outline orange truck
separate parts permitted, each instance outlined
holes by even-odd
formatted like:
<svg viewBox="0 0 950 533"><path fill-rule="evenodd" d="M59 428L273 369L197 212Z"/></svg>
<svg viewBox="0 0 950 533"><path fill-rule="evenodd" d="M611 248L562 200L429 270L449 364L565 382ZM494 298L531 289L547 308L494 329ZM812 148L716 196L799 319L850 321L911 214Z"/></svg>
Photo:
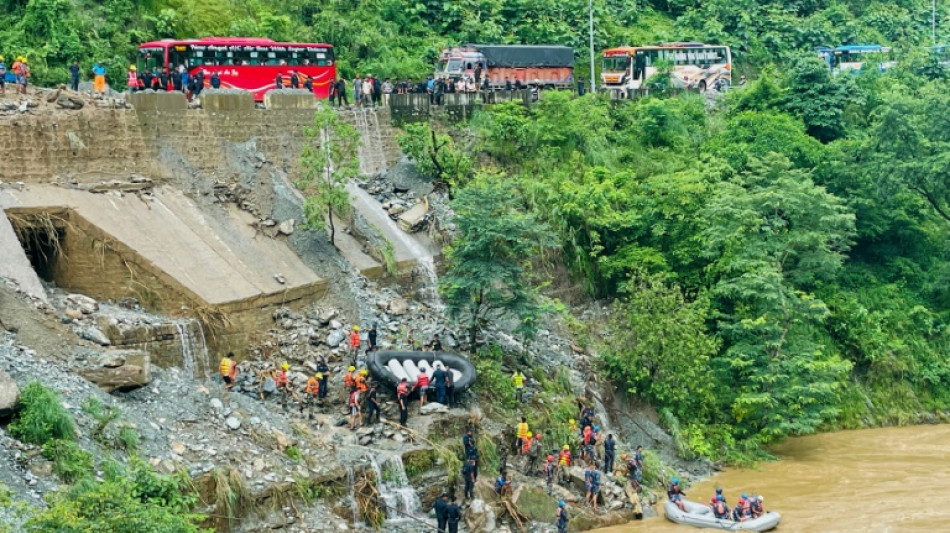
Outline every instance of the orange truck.
<svg viewBox="0 0 950 533"><path fill-rule="evenodd" d="M508 81L513 87L519 80L523 86L534 86L545 89L572 89L574 84L574 51L571 47L551 45L491 45L469 44L464 46L445 49L441 52L434 78L456 79L475 79L477 70L480 75L480 87L486 76L492 89L503 89Z"/></svg>

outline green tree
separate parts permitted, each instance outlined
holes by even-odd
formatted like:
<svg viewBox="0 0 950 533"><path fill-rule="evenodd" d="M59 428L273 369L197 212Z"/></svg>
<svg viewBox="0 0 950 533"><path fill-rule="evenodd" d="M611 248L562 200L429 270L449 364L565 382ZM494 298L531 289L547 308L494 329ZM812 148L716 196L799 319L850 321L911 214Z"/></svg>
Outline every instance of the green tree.
<svg viewBox="0 0 950 533"><path fill-rule="evenodd" d="M614 305L611 317L609 342L602 348L602 358L609 375L624 384L629 392L649 401L658 408L669 408L679 420L707 420L715 406L714 395L715 383L710 362L718 350L718 341L707 333L706 323L709 313L709 302L705 297L694 301L687 301L679 287L669 285L657 276L635 277L625 289L626 295Z"/></svg>
<svg viewBox="0 0 950 533"><path fill-rule="evenodd" d="M423 175L431 177L445 185L451 199L455 189L468 181L471 177L473 169L472 159L464 152L457 147L455 141L451 135L444 133L438 133L426 122L405 125L405 133L399 135L397 139L402 150L412 158L417 168Z"/></svg>
<svg viewBox="0 0 950 533"><path fill-rule="evenodd" d="M531 214L518 209L515 192L511 186L500 180L490 183L483 175L481 182L463 189L451 204L456 214L453 220L457 228L456 237L446 251L447 273L440 279L440 287L450 316L464 323L468 331L470 349L474 354L478 334L491 320L506 317L518 320L517 332L528 338L532 336L541 307L533 283L531 262L537 260L545 250L554 246L554 240L548 228Z"/></svg>
<svg viewBox="0 0 950 533"><path fill-rule="evenodd" d="M849 76L832 77L827 64L814 54L798 56L790 65L783 109L800 117L804 122L808 133L823 142L828 142L844 136L846 127L846 110L849 105L860 104L863 100L863 96Z"/></svg>
<svg viewBox="0 0 950 533"><path fill-rule="evenodd" d="M714 277L713 294L717 299L720 313L718 327L728 347L719 362L721 383L732 383L731 413L749 437L768 442L792 434L810 433L836 413L836 393L850 366L822 345L818 328L828 316L827 306L810 291L824 281L831 280L840 268L854 232L854 217L837 198L812 183L805 171L792 169L787 159L772 155L761 162L751 162L749 171L732 180L721 184L703 213L709 225L704 233L707 257L713 260L708 272Z"/></svg>
<svg viewBox="0 0 950 533"><path fill-rule="evenodd" d="M342 120L337 113L327 107L322 107L314 115L314 125L305 129L306 142L303 148L301 159L303 177L298 180L296 186L305 194L305 203L304 207L307 227L323 229L329 227L331 243L335 243L335 232L334 215L348 216L352 208L346 186L349 181L357 176L359 172L357 153L360 141L359 135L353 126Z"/></svg>

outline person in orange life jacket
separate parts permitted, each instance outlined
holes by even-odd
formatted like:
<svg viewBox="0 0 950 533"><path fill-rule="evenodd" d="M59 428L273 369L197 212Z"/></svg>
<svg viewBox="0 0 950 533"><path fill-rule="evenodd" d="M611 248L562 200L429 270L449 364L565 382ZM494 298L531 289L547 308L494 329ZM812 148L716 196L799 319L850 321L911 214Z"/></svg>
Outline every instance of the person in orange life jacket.
<svg viewBox="0 0 950 533"><path fill-rule="evenodd" d="M514 447L516 456L517 455L522 453L523 444L529 433L528 426L526 421L526 417L522 416L521 421L517 426L516 439Z"/></svg>
<svg viewBox="0 0 950 533"><path fill-rule="evenodd" d="M308 418L312 420L313 418L313 409L319 393L320 383L322 376L320 373L316 373L313 377L308 378L305 389L304 402L301 403L300 408L301 415L302 414L306 405L309 411Z"/></svg>
<svg viewBox="0 0 950 533"><path fill-rule="evenodd" d="M279 395L280 395L280 401L282 408L286 410L290 394L288 380L287 371L289 367L288 363L284 362L273 374L273 378Z"/></svg>
<svg viewBox="0 0 950 533"><path fill-rule="evenodd" d="M360 329L358 325L354 325L351 333L349 339L349 345L352 355L354 362L358 354L361 343L361 338L359 333Z"/></svg>
<svg viewBox="0 0 950 533"><path fill-rule="evenodd" d="M588 449L592 441L593 427L588 425L583 427L582 435L581 440L581 458L589 460L587 456Z"/></svg>
<svg viewBox="0 0 950 533"><path fill-rule="evenodd" d="M723 496L720 493L714 500L711 506L713 511L714 516L718 519L728 519L730 512L729 508L725 501Z"/></svg>
<svg viewBox="0 0 950 533"><path fill-rule="evenodd" d="M397 397L400 413L400 425L404 426L407 424L408 416L408 398L409 388L407 378L403 378L397 387Z"/></svg>
<svg viewBox="0 0 950 533"><path fill-rule="evenodd" d="M227 356L222 359L218 369L222 379L225 384L226 390L230 391L237 379L237 363L232 359L234 355L232 352L228 352Z"/></svg>
<svg viewBox="0 0 950 533"><path fill-rule="evenodd" d="M344 384L347 394L351 392L355 386L355 382L354 373L356 370L355 366L348 366L348 371L343 375Z"/></svg>
<svg viewBox="0 0 950 533"><path fill-rule="evenodd" d="M424 370L420 370L415 387L419 389L420 399L420 408L425 405L426 396L429 386L429 378Z"/></svg>
<svg viewBox="0 0 950 533"><path fill-rule="evenodd" d="M534 474L538 469L538 463L541 453L541 433L534 435L534 439L529 438L527 440L525 452L527 454L528 458L525 469L525 474L528 475Z"/></svg>
<svg viewBox="0 0 950 533"><path fill-rule="evenodd" d="M686 512L687 510L683 501L683 497L687 496L681 489L679 485L679 477L674 477L667 490L669 501L675 503L682 511Z"/></svg>
<svg viewBox="0 0 950 533"><path fill-rule="evenodd" d="M360 392L361 394L366 392L368 388L367 381L368 370L362 369L354 378L354 388Z"/></svg>
<svg viewBox="0 0 950 533"><path fill-rule="evenodd" d="M362 416L360 408L360 390L353 390L350 394L349 400L350 418L350 429L355 431L357 422L362 426Z"/></svg>
<svg viewBox="0 0 950 533"><path fill-rule="evenodd" d="M559 478L561 482L569 481L568 468L571 463L571 453L569 445L564 444L558 458L557 469L559 474Z"/></svg>
<svg viewBox="0 0 950 533"><path fill-rule="evenodd" d="M735 521L745 521L751 514L750 504L748 500L748 495L743 492L732 512L732 519Z"/></svg>

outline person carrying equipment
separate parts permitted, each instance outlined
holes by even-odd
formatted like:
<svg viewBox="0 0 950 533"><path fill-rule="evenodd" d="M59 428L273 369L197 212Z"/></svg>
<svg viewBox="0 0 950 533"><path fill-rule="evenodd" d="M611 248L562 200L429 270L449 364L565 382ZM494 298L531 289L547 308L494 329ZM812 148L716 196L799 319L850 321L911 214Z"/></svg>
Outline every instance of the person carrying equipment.
<svg viewBox="0 0 950 533"><path fill-rule="evenodd" d="M304 403L301 404L300 411L303 414L305 403L309 411L308 418L312 420L313 418L313 409L318 397L320 386L320 381L323 375L317 372L314 376L308 378L305 389Z"/></svg>
<svg viewBox="0 0 950 533"><path fill-rule="evenodd" d="M355 380L353 374L356 370L355 366L348 366L348 371L343 375L344 385L348 395L352 391L355 386Z"/></svg>

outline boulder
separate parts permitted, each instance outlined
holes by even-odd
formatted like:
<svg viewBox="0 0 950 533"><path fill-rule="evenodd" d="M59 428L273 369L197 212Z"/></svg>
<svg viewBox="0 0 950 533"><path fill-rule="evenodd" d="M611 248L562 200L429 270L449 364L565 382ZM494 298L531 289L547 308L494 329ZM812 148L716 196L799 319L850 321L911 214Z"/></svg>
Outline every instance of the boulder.
<svg viewBox="0 0 950 533"><path fill-rule="evenodd" d="M83 314L91 314L99 310L98 302L94 299L81 294L70 294L66 297L66 301L79 308Z"/></svg>
<svg viewBox="0 0 950 533"><path fill-rule="evenodd" d="M241 423L240 419L234 416L231 416L226 419L226 424L228 428L232 430L236 430L241 427Z"/></svg>
<svg viewBox="0 0 950 533"><path fill-rule="evenodd" d="M122 353L124 360L122 365L115 367L98 366L78 369L77 372L86 379L94 383L106 392L123 391L133 390L149 384L151 380L150 367L150 356L144 352L136 351Z"/></svg>
<svg viewBox="0 0 950 533"><path fill-rule="evenodd" d="M408 303L405 299L399 298L395 298L389 302L389 313L398 316L404 315L408 310Z"/></svg>
<svg viewBox="0 0 950 533"><path fill-rule="evenodd" d="M79 329L79 336L84 339L93 342L102 346L111 346L111 340L98 328L91 326L85 326Z"/></svg>
<svg viewBox="0 0 950 533"><path fill-rule="evenodd" d="M5 371L0 370L0 418L7 418L14 414L20 401L20 392L16 383L10 375Z"/></svg>
<svg viewBox="0 0 950 533"><path fill-rule="evenodd" d="M497 531L496 517L494 511L488 506L484 500L478 498L471 501L470 505L463 513L463 517L470 532L475 533L483 532L488 533Z"/></svg>
<svg viewBox="0 0 950 533"><path fill-rule="evenodd" d="M426 415L439 413L440 414L445 414L449 412L449 408L445 405L435 402L429 402L420 408L420 414Z"/></svg>
<svg viewBox="0 0 950 533"><path fill-rule="evenodd" d="M285 235L290 235L294 232L295 226L295 219L289 219L282 222L278 225L278 233Z"/></svg>
<svg viewBox="0 0 950 533"><path fill-rule="evenodd" d="M428 205L424 202L420 202L398 216L398 224L403 231L410 232L418 231L422 226L428 212Z"/></svg>
<svg viewBox="0 0 950 533"><path fill-rule="evenodd" d="M341 330L334 330L328 334L326 339L326 343L329 347L334 348L338 347L345 339L346 335L344 331L340 329Z"/></svg>

